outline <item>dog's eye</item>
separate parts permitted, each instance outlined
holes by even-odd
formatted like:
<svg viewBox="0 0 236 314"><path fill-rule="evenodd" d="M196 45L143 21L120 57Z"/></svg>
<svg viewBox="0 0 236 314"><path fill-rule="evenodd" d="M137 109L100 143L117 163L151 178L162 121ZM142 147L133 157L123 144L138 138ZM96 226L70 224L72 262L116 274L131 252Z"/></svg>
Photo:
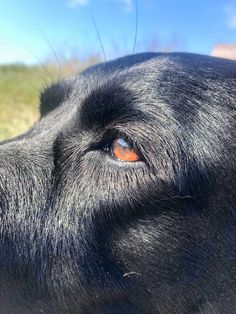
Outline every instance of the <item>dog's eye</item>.
<svg viewBox="0 0 236 314"><path fill-rule="evenodd" d="M135 149L132 144L127 141L126 139L122 138L116 138L111 144L110 150L113 155L113 156L122 161L133 162L140 161L141 159L139 154Z"/></svg>

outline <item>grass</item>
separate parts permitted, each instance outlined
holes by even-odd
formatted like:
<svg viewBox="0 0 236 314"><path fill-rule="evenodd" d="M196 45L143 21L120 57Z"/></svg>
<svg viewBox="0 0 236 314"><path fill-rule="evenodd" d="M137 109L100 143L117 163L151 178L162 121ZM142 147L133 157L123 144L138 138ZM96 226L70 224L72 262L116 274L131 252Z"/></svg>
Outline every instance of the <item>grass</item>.
<svg viewBox="0 0 236 314"><path fill-rule="evenodd" d="M39 117L38 108L39 90L43 86L39 68L35 67L26 67L22 65L6 65L4 66L0 66L0 140L12 137L24 132L31 126L32 126Z"/></svg>
<svg viewBox="0 0 236 314"><path fill-rule="evenodd" d="M81 70L99 61L99 57L93 56L82 62L77 59L70 60L63 63L63 68L60 70L53 64L45 66L25 66L20 64L4 65L0 66L0 141L6 139L16 136L23 133L31 127L39 118L39 102L40 92L47 86L59 79L59 72L63 72L60 78L72 75Z"/></svg>

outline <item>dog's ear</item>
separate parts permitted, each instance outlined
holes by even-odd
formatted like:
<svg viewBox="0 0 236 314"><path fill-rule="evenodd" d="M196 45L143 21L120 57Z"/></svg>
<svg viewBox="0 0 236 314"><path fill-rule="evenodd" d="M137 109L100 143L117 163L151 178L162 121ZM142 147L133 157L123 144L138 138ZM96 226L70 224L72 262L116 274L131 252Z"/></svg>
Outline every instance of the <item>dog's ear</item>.
<svg viewBox="0 0 236 314"><path fill-rule="evenodd" d="M59 106L66 100L71 89L70 85L67 81L63 81L63 82L56 83L45 89L42 93L40 97L40 113L41 117L45 116L45 115Z"/></svg>

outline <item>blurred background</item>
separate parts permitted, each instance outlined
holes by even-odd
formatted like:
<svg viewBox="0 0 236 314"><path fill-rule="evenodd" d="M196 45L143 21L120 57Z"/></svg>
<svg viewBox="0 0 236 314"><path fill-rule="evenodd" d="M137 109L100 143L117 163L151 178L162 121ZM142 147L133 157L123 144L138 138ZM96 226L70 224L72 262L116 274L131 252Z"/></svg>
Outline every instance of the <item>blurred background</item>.
<svg viewBox="0 0 236 314"><path fill-rule="evenodd" d="M0 0L0 140L14 136L23 132L35 123L39 117L38 105L40 91L51 83L82 70L90 65L136 52L151 51L158 51L165 52L180 51L198 53L236 59L236 0L100 0Z"/></svg>

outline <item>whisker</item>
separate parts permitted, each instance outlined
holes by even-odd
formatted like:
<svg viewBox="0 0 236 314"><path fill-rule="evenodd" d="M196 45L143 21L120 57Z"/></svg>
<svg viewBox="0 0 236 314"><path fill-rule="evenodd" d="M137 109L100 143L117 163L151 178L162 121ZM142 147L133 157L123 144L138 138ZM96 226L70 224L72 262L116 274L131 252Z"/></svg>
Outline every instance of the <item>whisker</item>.
<svg viewBox="0 0 236 314"><path fill-rule="evenodd" d="M54 78L52 73L50 73L50 72L46 65L29 49L27 49L27 50L35 59L40 66L44 71L45 72L45 76L41 75L38 76L45 81L46 81L46 83L50 85L55 82L55 78Z"/></svg>
<svg viewBox="0 0 236 314"><path fill-rule="evenodd" d="M135 0L135 34L134 41L133 45L132 54L133 55L135 51L137 41L138 25L138 0Z"/></svg>
<svg viewBox="0 0 236 314"><path fill-rule="evenodd" d="M96 31L97 36L99 40L103 54L104 60L106 64L107 60L105 52L104 46L101 39L100 33L97 26L96 22L91 12L90 13L90 18L91 18Z"/></svg>
<svg viewBox="0 0 236 314"><path fill-rule="evenodd" d="M62 76L63 78L63 68L60 60L52 44L46 35L40 27L38 27L39 30L41 34L47 43L51 50L59 67L60 71L59 76L58 74L58 78L59 80Z"/></svg>

